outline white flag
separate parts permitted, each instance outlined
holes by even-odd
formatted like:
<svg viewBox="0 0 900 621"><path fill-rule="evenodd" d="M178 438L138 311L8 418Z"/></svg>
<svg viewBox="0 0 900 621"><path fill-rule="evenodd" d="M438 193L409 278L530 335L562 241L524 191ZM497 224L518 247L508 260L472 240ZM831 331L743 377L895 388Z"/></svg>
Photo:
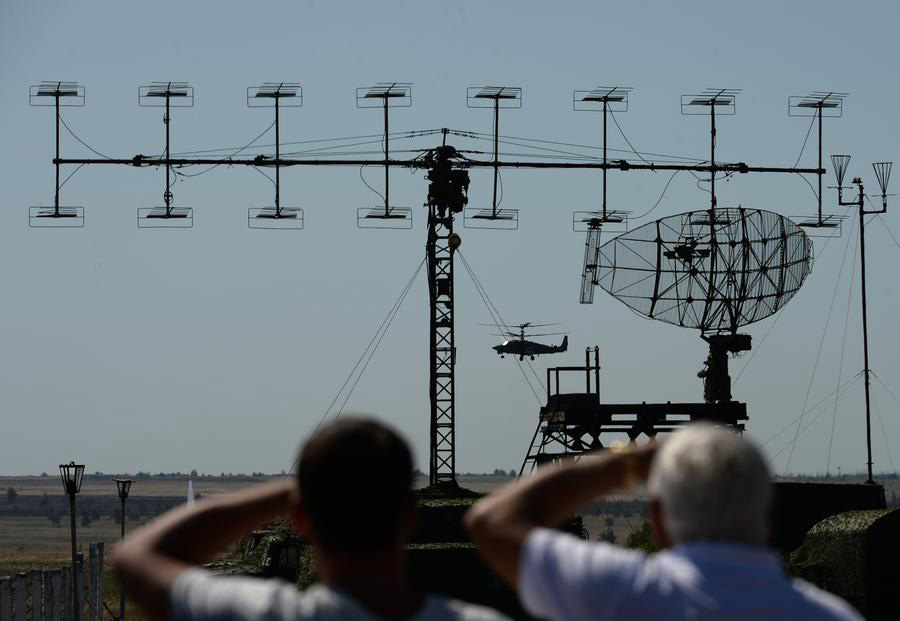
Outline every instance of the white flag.
<svg viewBox="0 0 900 621"><path fill-rule="evenodd" d="M192 481L190 480L188 481L187 496L187 506L191 507L194 503L194 495Z"/></svg>

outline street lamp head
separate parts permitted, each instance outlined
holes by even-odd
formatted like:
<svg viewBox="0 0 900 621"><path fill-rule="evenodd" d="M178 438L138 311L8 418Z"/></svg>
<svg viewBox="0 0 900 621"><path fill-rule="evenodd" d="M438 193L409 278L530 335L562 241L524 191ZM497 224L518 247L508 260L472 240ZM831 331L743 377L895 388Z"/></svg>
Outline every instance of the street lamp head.
<svg viewBox="0 0 900 621"><path fill-rule="evenodd" d="M851 156L847 155L832 155L831 158L839 188L843 185L843 181Z"/></svg>
<svg viewBox="0 0 900 621"><path fill-rule="evenodd" d="M66 494L71 496L79 493L81 487L85 466L82 464L76 464L73 460L68 464L60 464L59 467L61 478L64 488Z"/></svg>
<svg viewBox="0 0 900 621"><path fill-rule="evenodd" d="M133 480L129 479L115 479L117 485L118 493L119 498L124 502L128 497Z"/></svg>

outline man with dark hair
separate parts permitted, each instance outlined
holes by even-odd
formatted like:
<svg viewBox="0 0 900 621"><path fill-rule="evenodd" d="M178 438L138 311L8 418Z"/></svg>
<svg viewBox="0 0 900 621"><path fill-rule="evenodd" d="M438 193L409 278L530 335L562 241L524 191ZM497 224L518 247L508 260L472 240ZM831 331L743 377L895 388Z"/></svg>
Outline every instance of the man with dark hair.
<svg viewBox="0 0 900 621"><path fill-rule="evenodd" d="M390 428L371 420L346 418L322 428L304 446L299 461L299 475L176 509L131 535L114 553L113 564L128 595L155 620L174 619L181 621L293 621L326 619L358 621L393 620L500 621L503 617L488 609L413 591L406 584L406 545L415 525L415 502L411 493L412 459L405 441ZM229 576L216 576L197 567L255 528L289 513L298 531L312 544L320 583L303 592L281 581Z"/></svg>

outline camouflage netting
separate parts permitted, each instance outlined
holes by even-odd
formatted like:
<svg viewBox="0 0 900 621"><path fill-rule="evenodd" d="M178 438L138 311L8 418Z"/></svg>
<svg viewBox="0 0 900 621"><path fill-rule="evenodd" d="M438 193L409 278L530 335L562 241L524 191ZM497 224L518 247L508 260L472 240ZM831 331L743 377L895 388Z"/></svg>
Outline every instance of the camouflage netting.
<svg viewBox="0 0 900 621"><path fill-rule="evenodd" d="M897 560L900 556L900 510L880 509L863 511L850 511L831 516L817 524L807 533L803 545L785 557L785 567L790 574L807 580L845 599L852 604L870 620L897 618L895 589L900 582Z"/></svg>
<svg viewBox="0 0 900 621"><path fill-rule="evenodd" d="M415 490L419 512L417 527L409 547L409 583L419 590L433 592L493 607L516 619L531 620L518 603L515 593L483 562L465 534L462 524L462 516L483 494L445 484ZM308 587L316 581L316 572L311 547L297 536L288 519L265 526L245 539L230 555L206 567L216 572L281 578L294 583L301 589ZM583 534L583 524L580 517L576 517L563 527L568 532Z"/></svg>
<svg viewBox="0 0 900 621"><path fill-rule="evenodd" d="M848 511L882 509L886 507L884 489L881 485L863 484L787 482L778 482L774 484L773 526L772 539L770 543L784 554L800 546L808 530L829 516Z"/></svg>

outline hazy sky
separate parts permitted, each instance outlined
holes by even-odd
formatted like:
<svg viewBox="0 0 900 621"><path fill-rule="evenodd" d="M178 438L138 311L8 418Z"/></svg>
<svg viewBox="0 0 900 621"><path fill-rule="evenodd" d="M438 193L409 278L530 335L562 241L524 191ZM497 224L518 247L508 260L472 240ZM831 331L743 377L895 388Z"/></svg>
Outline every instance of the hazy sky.
<svg viewBox="0 0 900 621"><path fill-rule="evenodd" d="M355 109L354 88L380 81L413 81L413 108L394 111L391 130L450 128L490 132L491 114L465 108L465 87L489 84L522 86L525 105L502 116L501 134L599 145L599 116L571 111L571 91L606 83L634 86L630 110L617 118L638 150L707 158L707 120L679 114L679 96L712 87L743 88L735 115L719 122L719 155L726 161L791 166L800 150L809 120L787 117L787 97L819 89L850 91L843 118L826 121L825 153L852 153L850 175L862 175L875 193L871 162L900 157L897 71L900 6L895 2L167 2L4 2L0 3L0 155L0 288L3 298L0 328L0 474L52 472L62 460L80 459L90 471L276 471L289 467L298 442L316 425L424 253L424 175L395 171L392 197L416 213L411 231L358 231L355 210L378 202L354 168L283 171L283 202L305 208L307 228L298 232L248 230L247 208L272 204L272 186L252 169L222 168L174 184L176 202L196 210L193 230L137 230L136 209L161 204L163 171L109 166L85 166L63 188L62 203L86 207L86 226L80 230L28 229L28 206L52 204L53 110L28 107L28 86L44 80L75 80L87 87L86 107L63 110L65 120L82 139L105 155L160 154L164 139L161 110L137 107L137 86L158 80L186 80L195 87L195 106L172 114L173 152L244 145L271 123L270 111L246 108L245 88L266 81L298 81L304 86L304 108L283 113L282 141L380 134L380 113ZM604 401L702 400L698 371L706 351L696 332L641 318L600 290L591 306L577 303L584 237L571 231L571 212L599 205L599 172L509 171L504 173L504 206L521 210L518 232L459 229L463 252L507 322L558 322L569 335L570 352L534 364L541 375L548 364L577 364L587 344L601 347ZM812 407L862 368L858 278L848 299L853 252L840 272L850 226L840 240L816 240L816 263L807 283L781 314L752 326L754 356L733 389L749 405L749 435L763 443L797 417L804 403L830 304L837 295L807 402ZM537 404L513 361L496 356L487 314L467 274L457 267L457 464L462 472L519 467L537 422ZM345 410L371 412L398 427L412 440L421 466L427 465L427 296L421 273ZM900 396L896 269L900 250L882 223L900 239L900 206L867 226L872 367L889 390ZM808 414L790 466L793 471L824 472L834 419L831 470L859 471L865 463L862 383L855 383L833 409L830 400ZM720 184L719 205L766 208L797 217L811 214L816 203L809 187L794 175L742 175ZM876 470L889 471L900 457L899 405L876 380L873 442ZM631 172L610 174L610 204L641 213L657 200L669 175ZM680 174L650 219L705 207L708 199L691 176ZM764 445L777 471L785 469L792 430ZM490 204L490 172L472 173L471 205ZM64 131L63 155L91 155ZM814 133L801 162L815 164ZM837 212L835 191L825 190L827 210ZM749 355L732 363L732 377L741 373ZM380 172L368 169L368 182L380 188ZM456 146L486 149L489 145L458 140ZM609 146L626 147L613 128Z"/></svg>

